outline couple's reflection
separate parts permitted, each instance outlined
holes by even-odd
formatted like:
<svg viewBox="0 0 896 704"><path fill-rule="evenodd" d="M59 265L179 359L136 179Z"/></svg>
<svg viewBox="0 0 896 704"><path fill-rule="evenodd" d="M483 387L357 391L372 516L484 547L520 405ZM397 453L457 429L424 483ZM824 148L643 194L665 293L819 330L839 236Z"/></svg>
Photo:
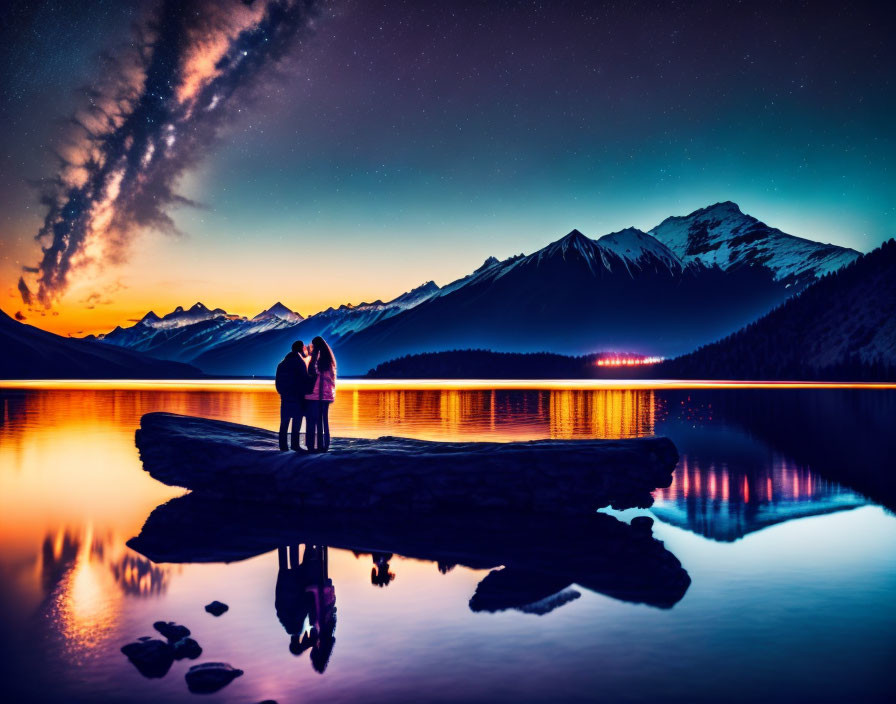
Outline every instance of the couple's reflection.
<svg viewBox="0 0 896 704"><path fill-rule="evenodd" d="M278 548L279 567L275 592L275 609L279 620L290 637L289 650L298 657L310 648L310 660L315 671L323 673L327 666L335 644L336 610L334 585L328 574L328 547L319 545L298 544Z"/></svg>

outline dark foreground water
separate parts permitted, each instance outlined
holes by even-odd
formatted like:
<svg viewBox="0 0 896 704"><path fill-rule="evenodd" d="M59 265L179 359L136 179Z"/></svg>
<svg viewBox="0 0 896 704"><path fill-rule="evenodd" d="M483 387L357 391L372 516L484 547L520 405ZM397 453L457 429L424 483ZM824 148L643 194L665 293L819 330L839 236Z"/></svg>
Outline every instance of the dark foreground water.
<svg viewBox="0 0 896 704"><path fill-rule="evenodd" d="M889 390L554 389L533 391L363 388L342 390L333 411L333 425L341 434L363 436L395 434L438 439L617 437L662 434L672 437L682 456L671 487L656 491L653 509L616 513L602 521L595 535L574 536L553 525L521 527L519 545L502 545L507 569L493 574L495 555L464 539L460 559L422 559L452 550L451 528L428 536L393 526L391 535L366 536L363 524L343 539L393 552L300 545L301 533L284 528L280 551L274 536L206 507L209 533L187 528L167 548L185 561L156 564L126 545L158 505L176 499L154 514L158 523L197 515L181 491L156 483L142 471L132 434L144 412L164 410L274 427L278 401L269 391L240 389L0 389L0 660L5 701L110 701L314 702L483 701L885 701L892 697L896 641L896 467L896 392ZM119 652L123 644L153 633L152 622L162 619L186 624L204 651L199 659L177 661L163 677L146 678ZM183 677L190 664L225 661L246 672L215 695L190 694ZM626 524L636 515L655 516L651 554L636 566L622 559L635 531ZM676 559L691 582L676 582L655 566ZM217 619L202 608L215 598L231 608ZM649 581L649 593L631 591L635 578Z"/></svg>

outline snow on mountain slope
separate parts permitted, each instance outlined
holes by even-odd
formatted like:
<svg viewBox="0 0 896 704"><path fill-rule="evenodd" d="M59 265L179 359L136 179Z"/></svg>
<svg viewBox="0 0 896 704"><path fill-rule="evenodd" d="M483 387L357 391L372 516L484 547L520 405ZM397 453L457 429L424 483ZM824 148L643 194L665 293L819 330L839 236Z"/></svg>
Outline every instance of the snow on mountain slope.
<svg viewBox="0 0 896 704"><path fill-rule="evenodd" d="M161 358L189 361L210 347L225 341L296 324L275 314L257 316L252 321L232 315L219 308L212 310L198 303L186 310L181 306L161 318L151 311L136 324L126 328L118 327L97 339L102 342L154 355ZM297 315L284 308L275 312Z"/></svg>
<svg viewBox="0 0 896 704"><path fill-rule="evenodd" d="M434 281L430 280L420 286L397 297L390 302L391 305L399 306L403 308L409 308L415 306L433 296L439 292L440 288Z"/></svg>
<svg viewBox="0 0 896 704"><path fill-rule="evenodd" d="M438 290L433 297L439 297L447 295L467 284L476 281L489 275L495 267L507 266L517 259L522 258L523 254L501 261L493 256L487 258L482 265L469 274L445 285Z"/></svg>
<svg viewBox="0 0 896 704"><path fill-rule="evenodd" d="M186 361L191 361L214 348L275 331L286 331L287 336L305 337L309 340L316 334L337 337L353 333L369 325L420 304L440 291L434 282L430 281L387 302L377 301L328 309L306 319L279 302L250 319L234 316L221 309L210 310L200 303L187 310L180 306L161 318L151 311L135 325L125 328L119 327L97 339L102 342L155 355L161 358Z"/></svg>
<svg viewBox="0 0 896 704"><path fill-rule="evenodd" d="M682 262L669 248L654 237L635 228L630 227L623 230L600 237L596 242L599 246L614 253L621 258L628 264L638 269L660 266L674 272L680 272L683 268Z"/></svg>
<svg viewBox="0 0 896 704"><path fill-rule="evenodd" d="M669 218L648 233L630 227L594 240L575 230L530 255L519 254L500 261L492 256L473 272L440 288L432 280L387 302L379 300L330 308L305 318L278 303L249 320L198 303L188 310L179 308L161 318L151 311L136 326L112 330L103 341L167 358L195 362L211 373L267 374L293 340L323 336L354 360L357 372L397 354L469 346L511 351L541 349L537 344L576 354L612 346L673 355L718 337L758 317L823 274L857 258L855 251L792 237L742 213L734 203L726 202L704 208L684 217Z"/></svg>
<svg viewBox="0 0 896 704"><path fill-rule="evenodd" d="M514 352L552 351L567 354L623 349L648 355L670 356L696 347L753 320L788 297L784 284L775 280L766 268L745 268L729 271L696 263L684 266L668 248L646 233L629 229L596 241L575 230L531 254L493 263L441 289L439 294L420 305L337 340L334 348L346 373L361 373L385 360L417 352L475 348ZM241 359L232 358L231 363L244 364Z"/></svg>
<svg viewBox="0 0 896 704"><path fill-rule="evenodd" d="M259 313L250 320L254 322L277 319L291 323L297 323L304 319L302 315L288 308L280 302L278 302L266 310Z"/></svg>
<svg viewBox="0 0 896 704"><path fill-rule="evenodd" d="M311 325L305 328L316 330L315 335L345 336L403 311L414 307L427 300L440 292L439 288L433 281L429 281L387 302L383 302L379 300L369 303L364 302L356 305L343 305L336 308L330 308L306 319Z"/></svg>
<svg viewBox="0 0 896 704"><path fill-rule="evenodd" d="M698 262L710 266L716 265L725 270L743 266L765 266L773 272L776 280L783 281L788 285L802 287L827 273L834 271L855 260L860 255L855 250L796 237L772 228L753 217L743 213L735 203L726 201L696 211L686 216L669 217L649 232L685 263Z"/></svg>
<svg viewBox="0 0 896 704"><path fill-rule="evenodd" d="M185 310L181 305L173 311L159 319L152 311L140 322L144 322L149 326L159 329L181 327L227 315L225 310L218 308L210 310L199 301L190 308Z"/></svg>
<svg viewBox="0 0 896 704"><path fill-rule="evenodd" d="M471 274L445 286L439 292L439 296L445 296L467 286L480 284L485 281L497 281L520 267L541 267L556 262L578 262L596 276L605 276L624 271L629 277L648 270L675 275L681 273L684 265L667 247L650 235L634 228L628 228L619 232L606 235L597 240L590 239L576 228L562 238L529 255L516 255L500 262L492 256L478 269Z"/></svg>

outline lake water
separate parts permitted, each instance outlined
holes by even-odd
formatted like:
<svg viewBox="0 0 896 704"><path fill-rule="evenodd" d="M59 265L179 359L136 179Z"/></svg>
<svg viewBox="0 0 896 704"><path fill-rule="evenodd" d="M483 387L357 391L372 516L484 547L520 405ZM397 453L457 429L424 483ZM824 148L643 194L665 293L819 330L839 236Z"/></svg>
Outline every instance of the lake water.
<svg viewBox="0 0 896 704"><path fill-rule="evenodd" d="M575 701L883 701L889 699L896 652L896 471L896 391L877 389L562 388L456 388L342 387L330 421L337 434L372 437L389 434L434 439L620 438L659 434L671 437L682 455L671 487L656 490L652 509L610 513L606 527L628 536L635 515L652 515L657 560L676 558L691 581L681 594L656 573L656 599L632 600L624 566L601 554L601 574L575 572L598 544L539 541L515 547L526 567L490 576L492 565L423 560L425 548L410 555L364 552L333 548L267 544L228 563L216 561L214 549L183 563L154 563L126 545L158 506L185 493L152 480L142 469L132 438L142 413L162 410L275 428L279 400L266 386L236 385L204 388L165 386L0 388L0 614L3 687L17 701L36 699L36 690L48 701L192 701L183 674L195 662L224 661L246 673L206 700L218 702ZM144 678L119 650L124 644L151 634L158 619L187 625L204 650L199 661L177 660L163 678ZM303 651L313 616L315 612L325 637ZM229 611L216 619L202 608L215 598L229 605ZM181 498L153 515L165 518L191 506ZM225 537L229 518L209 514L210 523ZM184 551L204 537L184 532ZM301 579L288 566L297 559L305 560Z"/></svg>

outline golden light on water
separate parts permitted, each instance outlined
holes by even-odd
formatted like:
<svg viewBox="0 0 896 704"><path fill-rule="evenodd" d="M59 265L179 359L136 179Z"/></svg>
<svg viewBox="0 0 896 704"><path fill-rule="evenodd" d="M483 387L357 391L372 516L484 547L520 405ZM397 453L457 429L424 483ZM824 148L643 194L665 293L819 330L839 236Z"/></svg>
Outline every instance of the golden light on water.
<svg viewBox="0 0 896 704"><path fill-rule="evenodd" d="M767 381L733 380L593 379L401 379L391 380L385 379L341 378L337 384L340 391L387 389L420 390L482 390L621 389L725 389L744 388L767 389L787 388L808 389L896 389L896 383L886 382ZM0 389L141 390L201 390L256 391L263 392L273 389L273 379L121 380L50 380L0 380Z"/></svg>

